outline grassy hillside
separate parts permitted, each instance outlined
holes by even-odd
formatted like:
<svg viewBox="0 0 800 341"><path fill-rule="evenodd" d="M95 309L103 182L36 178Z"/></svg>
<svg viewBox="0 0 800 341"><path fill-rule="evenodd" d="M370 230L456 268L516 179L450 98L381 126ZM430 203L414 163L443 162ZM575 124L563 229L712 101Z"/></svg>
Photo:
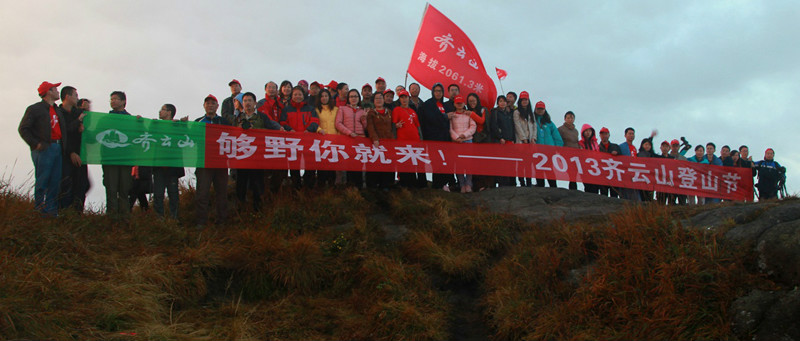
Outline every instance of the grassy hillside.
<svg viewBox="0 0 800 341"><path fill-rule="evenodd" d="M0 338L67 339L293 340L300 339L440 340L451 339L722 339L731 337L727 310L732 300L754 286L769 288L770 283L752 273L741 250L728 249L716 241L723 229L714 233L683 228L678 221L686 212L655 206L634 207L606 219L569 224L556 222L547 226L532 226L515 217L500 215L469 206L461 195L436 191L360 192L352 189L287 193L268 198L261 214L236 214L228 225L202 229L163 221L150 214L134 212L130 225L120 226L100 214L66 214L56 219L39 218L30 200L3 186L0 192ZM191 221L193 192L188 188L181 199L181 220Z"/></svg>

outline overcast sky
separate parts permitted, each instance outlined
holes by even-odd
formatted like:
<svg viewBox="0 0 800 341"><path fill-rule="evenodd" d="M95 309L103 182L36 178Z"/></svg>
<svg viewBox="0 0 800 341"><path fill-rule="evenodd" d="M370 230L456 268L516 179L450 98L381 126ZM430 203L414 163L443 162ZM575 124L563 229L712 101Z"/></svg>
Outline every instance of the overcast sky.
<svg viewBox="0 0 800 341"><path fill-rule="evenodd" d="M504 91L529 91L534 101L543 100L558 125L567 109L577 113L576 123L610 128L613 142L622 142L624 127L633 126L638 140L658 128L657 142L684 136L693 144L748 145L755 160L761 160L767 146L776 149L776 160L789 169L787 185L791 194L799 191L800 151L790 140L800 126L795 120L800 103L800 44L796 43L800 25L800 1L645 1L508 1L491 2L435 1L434 5L471 37L489 71L499 66L509 72L503 84ZM94 111L107 111L110 91L123 89L128 95L128 112L154 118L163 103L175 103L179 116L197 117L203 114L202 101L209 92L221 99L230 95L227 84L233 77L261 98L266 81L343 81L358 88L382 75L392 87L403 82L424 8L425 1L312 1L231 1L217 2L187 1L3 1L0 16L0 78L6 123L0 129L0 152L3 156L2 176L25 190L31 186L32 163L29 150L16 131L25 107L39 100L36 89L43 80L75 86L81 97L92 99ZM96 203L105 202L99 166L90 166L94 185L89 198ZM422 90L424 100L431 94Z"/></svg>

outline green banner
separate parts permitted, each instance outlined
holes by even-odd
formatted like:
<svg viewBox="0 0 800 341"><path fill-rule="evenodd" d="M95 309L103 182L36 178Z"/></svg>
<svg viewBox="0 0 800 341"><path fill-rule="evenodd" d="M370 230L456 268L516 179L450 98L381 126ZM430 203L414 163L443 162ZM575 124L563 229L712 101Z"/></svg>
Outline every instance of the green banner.
<svg viewBox="0 0 800 341"><path fill-rule="evenodd" d="M205 137L205 124L194 122L179 122L164 120L156 120L125 115L93 112L88 112L84 120L84 129L82 136L81 157L84 162L90 164L186 167L204 167Z"/></svg>

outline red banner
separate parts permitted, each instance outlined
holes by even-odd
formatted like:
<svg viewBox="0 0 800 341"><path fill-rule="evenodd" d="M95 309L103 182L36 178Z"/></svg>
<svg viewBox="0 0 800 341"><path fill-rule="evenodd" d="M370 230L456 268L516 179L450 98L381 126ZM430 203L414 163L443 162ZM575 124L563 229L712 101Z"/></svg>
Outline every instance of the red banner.
<svg viewBox="0 0 800 341"><path fill-rule="evenodd" d="M383 140L377 148L368 138L353 138L342 135L323 135L311 133L294 133L255 129L246 130L218 125L206 125L205 165L209 168L302 169L329 170L444 173L543 178L672 193L736 200L753 200L753 180L750 168L721 167L662 158L636 158L571 148L529 144L480 144L447 142Z"/></svg>
<svg viewBox="0 0 800 341"><path fill-rule="evenodd" d="M446 89L449 84L458 84L464 97L471 92L478 94L484 107L493 107L497 94L496 88L494 83L487 73L478 51L465 33L449 19L431 5L427 4L408 69L408 73L414 77L419 83L429 89L436 83L442 83Z"/></svg>

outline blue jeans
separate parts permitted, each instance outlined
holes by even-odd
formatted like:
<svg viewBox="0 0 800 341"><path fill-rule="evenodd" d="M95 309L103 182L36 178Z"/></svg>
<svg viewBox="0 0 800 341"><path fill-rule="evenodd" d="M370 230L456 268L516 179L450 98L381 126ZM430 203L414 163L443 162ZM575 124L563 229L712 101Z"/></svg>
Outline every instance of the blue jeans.
<svg viewBox="0 0 800 341"><path fill-rule="evenodd" d="M58 204L59 186L61 178L62 168L62 145L57 143L53 143L42 151L34 150L31 153L35 169L35 175L34 196L36 209L46 214L56 216L58 212Z"/></svg>

